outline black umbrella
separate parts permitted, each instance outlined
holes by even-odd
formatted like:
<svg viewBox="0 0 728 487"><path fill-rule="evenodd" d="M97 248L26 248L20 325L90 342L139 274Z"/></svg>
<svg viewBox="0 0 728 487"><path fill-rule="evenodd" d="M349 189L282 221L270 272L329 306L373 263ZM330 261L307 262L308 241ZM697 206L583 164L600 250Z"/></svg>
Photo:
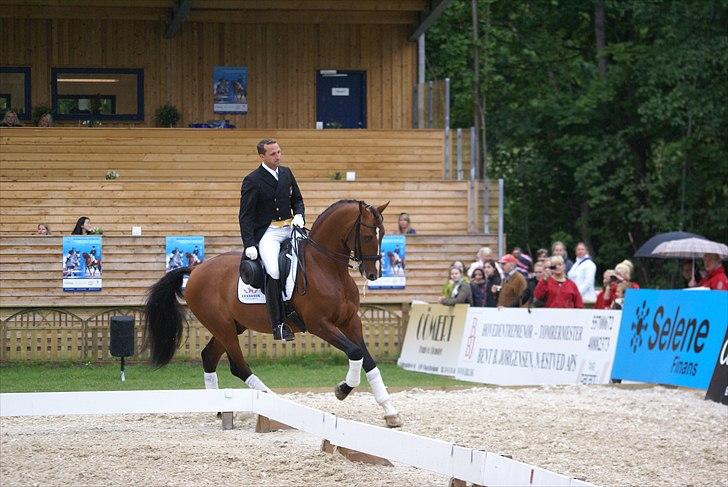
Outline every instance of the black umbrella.
<svg viewBox="0 0 728 487"><path fill-rule="evenodd" d="M667 257L659 255L652 255L655 248L662 243L675 240L680 240L688 238L692 238L707 239L703 236L687 232L677 231L673 232L670 232L658 234L654 236L647 241L638 249L634 255L636 257L642 257L666 259Z"/></svg>

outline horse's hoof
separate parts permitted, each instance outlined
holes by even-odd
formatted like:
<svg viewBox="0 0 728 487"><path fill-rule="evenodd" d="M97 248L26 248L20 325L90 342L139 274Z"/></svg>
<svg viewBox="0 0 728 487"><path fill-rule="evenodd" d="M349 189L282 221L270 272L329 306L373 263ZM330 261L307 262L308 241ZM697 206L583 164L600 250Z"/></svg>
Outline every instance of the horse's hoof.
<svg viewBox="0 0 728 487"><path fill-rule="evenodd" d="M385 416L386 426L390 428L397 428L402 426L403 422L399 415L400 414L394 414L396 415Z"/></svg>
<svg viewBox="0 0 728 487"><path fill-rule="evenodd" d="M346 399L353 389L353 388L349 386L344 382L340 382L335 388L335 395L338 400L342 400Z"/></svg>

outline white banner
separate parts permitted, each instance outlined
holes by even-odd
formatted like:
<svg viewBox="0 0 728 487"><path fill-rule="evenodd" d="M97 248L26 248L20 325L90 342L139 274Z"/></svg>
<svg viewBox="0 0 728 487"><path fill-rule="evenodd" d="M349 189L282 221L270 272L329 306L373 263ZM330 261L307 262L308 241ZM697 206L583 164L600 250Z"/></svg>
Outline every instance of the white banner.
<svg viewBox="0 0 728 487"><path fill-rule="evenodd" d="M530 310L519 308L469 308L455 376L459 380L504 385L572 384L609 383L621 316L621 311L534 308Z"/></svg>
<svg viewBox="0 0 728 487"><path fill-rule="evenodd" d="M468 305L447 306L439 304L418 303L411 306L408 324L398 364L403 369L434 374L451 376L455 375L455 369L458 362L458 355L460 351Z"/></svg>

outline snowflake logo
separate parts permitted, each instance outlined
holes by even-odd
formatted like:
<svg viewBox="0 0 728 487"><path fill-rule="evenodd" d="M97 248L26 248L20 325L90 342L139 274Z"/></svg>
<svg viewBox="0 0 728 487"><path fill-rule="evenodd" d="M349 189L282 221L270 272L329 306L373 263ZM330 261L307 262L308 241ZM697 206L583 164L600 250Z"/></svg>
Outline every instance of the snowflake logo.
<svg viewBox="0 0 728 487"><path fill-rule="evenodd" d="M631 324L631 329L633 333L630 343L633 353L643 344L642 331L647 329L646 319L649 315L650 311L646 306L646 301L643 301L641 308L638 307L635 311L636 321Z"/></svg>

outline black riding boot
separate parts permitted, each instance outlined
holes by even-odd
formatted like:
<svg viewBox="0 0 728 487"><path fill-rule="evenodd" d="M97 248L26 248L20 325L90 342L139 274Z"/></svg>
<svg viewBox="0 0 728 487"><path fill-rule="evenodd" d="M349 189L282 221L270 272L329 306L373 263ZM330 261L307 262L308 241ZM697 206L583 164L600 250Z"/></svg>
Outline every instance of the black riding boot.
<svg viewBox="0 0 728 487"><path fill-rule="evenodd" d="M266 302L273 329L273 336L275 340L290 341L294 340L294 335L283 323L284 313L281 292L278 280L266 275Z"/></svg>

